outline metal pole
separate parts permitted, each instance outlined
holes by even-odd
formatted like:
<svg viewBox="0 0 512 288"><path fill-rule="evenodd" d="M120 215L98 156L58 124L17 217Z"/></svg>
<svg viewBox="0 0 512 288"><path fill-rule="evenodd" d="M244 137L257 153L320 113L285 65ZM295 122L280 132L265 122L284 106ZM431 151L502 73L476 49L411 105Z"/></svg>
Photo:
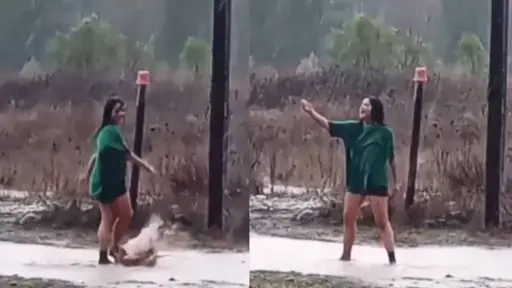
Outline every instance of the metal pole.
<svg viewBox="0 0 512 288"><path fill-rule="evenodd" d="M138 72L136 83L138 87L137 93L136 108L136 114L135 129L133 147L133 153L140 157L142 156L142 145L144 129L145 111L145 100L147 87L149 84L149 72L144 70ZM132 165L130 184L129 190L132 208L135 212L137 208L137 204L139 183L140 168L136 165Z"/></svg>
<svg viewBox="0 0 512 288"><path fill-rule="evenodd" d="M209 186L208 219L207 224L209 228L215 227L219 229L223 228L223 209L224 179L223 175L224 171L224 147L226 107L225 108L226 101L229 97L230 59L230 36L231 0L214 0L213 23L212 67L212 71L210 95L210 108L211 106L210 121L209 158Z"/></svg>
<svg viewBox="0 0 512 288"><path fill-rule="evenodd" d="M411 138L407 184L406 196L404 205L406 210L414 203L415 189L417 170L418 157L422 115L423 95L423 89L427 79L427 72L425 67L418 67L415 71L415 75L413 79L414 83L414 100L413 123Z"/></svg>
<svg viewBox="0 0 512 288"><path fill-rule="evenodd" d="M500 225L500 193L504 188L504 154L506 134L505 135L507 108L507 70L508 28L509 0L492 0L491 5L491 22L490 57L488 83L488 102L486 160L485 183L485 223L486 227L494 226L497 227Z"/></svg>

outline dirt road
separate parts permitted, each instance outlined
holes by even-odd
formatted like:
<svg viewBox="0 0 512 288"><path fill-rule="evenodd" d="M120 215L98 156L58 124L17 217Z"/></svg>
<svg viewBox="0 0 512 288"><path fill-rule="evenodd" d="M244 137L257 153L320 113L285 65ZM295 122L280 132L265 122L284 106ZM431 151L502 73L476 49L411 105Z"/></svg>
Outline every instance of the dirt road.
<svg viewBox="0 0 512 288"><path fill-rule="evenodd" d="M495 258L503 259L503 255L512 255L512 250L504 248L512 246L511 235L505 231L489 232L471 232L461 229L423 229L395 228L399 264L393 268L386 264L386 254L380 244L378 231L372 227L359 226L357 242L359 246L354 250L355 259L351 264L338 261L341 251L342 225L327 225L314 221L296 221L298 212L314 215L323 204L318 200L296 193L279 193L273 196L261 195L251 198L251 230L259 235L251 235L251 287L327 287L353 287L357 288L372 287L512 287L512 278L508 276L501 267L507 267L506 263L499 264ZM435 261L421 261L434 257ZM267 236L287 237L286 239ZM431 250L418 250L427 247Z"/></svg>
<svg viewBox="0 0 512 288"><path fill-rule="evenodd" d="M252 234L251 239L251 271L258 271L251 277L261 280L263 276L272 283L283 283L283 278L291 279L298 274L303 274L297 278L312 284L324 281L330 281L334 283L353 282L355 286L348 287L430 287L434 288L455 287L512 287L512 276L508 270L508 262L512 255L512 248L499 248L491 249L472 246L437 246L405 247L396 249L398 263L394 265L388 265L386 252L382 247L373 245L355 245L353 252L353 260L349 262L339 261L340 247L339 243L312 240L299 240ZM281 274L266 274L260 271L275 271L287 273L292 271L296 273L285 276ZM324 276L321 277L304 276L313 274ZM301 287L300 280L296 287Z"/></svg>
<svg viewBox="0 0 512 288"><path fill-rule="evenodd" d="M185 233L176 233L166 234L157 245L161 256L156 267L152 268L136 267L130 268L114 265L98 267L96 263L97 257L96 234L94 230L75 229L57 230L49 228L35 227L25 229L14 224L22 213L39 209L34 205L25 205L19 202L3 198L0 202L0 250L3 254L0 258L0 287L21 287L25 288L56 287L116 287L120 288L169 287L247 287L249 283L249 255L246 247L230 247L224 243L203 246Z"/></svg>
<svg viewBox="0 0 512 288"><path fill-rule="evenodd" d="M249 282L248 276L249 270L249 255L245 253L226 252L216 253L205 251L178 249L159 251L161 257L157 265L153 268L141 267L125 267L114 265L97 267L97 249L81 248L77 249L35 244L22 244L7 242L0 242L0 250L3 254L0 258L0 270L3 275L19 275L23 277L57 279L72 282L76 285L85 285L89 287L117 287L121 288L144 287L178 287L182 286L193 287L246 287Z"/></svg>
<svg viewBox="0 0 512 288"><path fill-rule="evenodd" d="M82 288L87 287L82 285L77 285L71 282L53 279L33 278L26 278L15 275L10 276L0 276L0 287L5 287L28 288Z"/></svg>
<svg viewBox="0 0 512 288"><path fill-rule="evenodd" d="M342 277L294 273L296 272L287 273L271 271L253 271L251 274L250 288L322 288L326 287L339 288L344 288L348 287L355 288L383 288L385 287L370 284L366 284L359 280Z"/></svg>

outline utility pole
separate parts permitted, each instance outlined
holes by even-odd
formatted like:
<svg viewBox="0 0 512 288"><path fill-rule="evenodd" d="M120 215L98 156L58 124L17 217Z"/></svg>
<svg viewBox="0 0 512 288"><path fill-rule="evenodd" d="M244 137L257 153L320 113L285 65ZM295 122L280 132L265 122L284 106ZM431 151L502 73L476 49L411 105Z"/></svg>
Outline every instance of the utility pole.
<svg viewBox="0 0 512 288"><path fill-rule="evenodd" d="M404 206L406 211L413 205L415 193L418 157L420 141L421 124L423 101L423 96L424 86L428 79L427 71L425 67L418 67L415 71L413 82L415 83L414 88L414 100L413 125L411 133L411 141L409 158L409 162L407 184L406 194Z"/></svg>
<svg viewBox="0 0 512 288"><path fill-rule="evenodd" d="M142 149L144 129L145 116L146 104L146 96L147 88L150 83L150 78L148 70L142 70L138 72L136 81L137 87L136 114L135 129L133 147L133 151L138 157L142 157ZM137 203L139 186L140 168L136 165L132 165L130 183L129 191L132 208L137 213Z"/></svg>
<svg viewBox="0 0 512 288"><path fill-rule="evenodd" d="M212 57L212 70L210 96L210 128L209 151L209 189L208 212L208 219L207 224L209 228L216 227L214 228L223 229L223 209L225 158L224 138L226 133L225 120L227 110L225 106L228 98L229 100L230 56L231 8L231 0L214 0L213 15L213 34Z"/></svg>
<svg viewBox="0 0 512 288"><path fill-rule="evenodd" d="M491 0L491 18L490 57L488 83L488 101L486 159L485 182L485 223L486 227L498 227L500 224L500 196L501 192L504 188L504 158L506 134L507 96L507 64L509 4L509 0Z"/></svg>

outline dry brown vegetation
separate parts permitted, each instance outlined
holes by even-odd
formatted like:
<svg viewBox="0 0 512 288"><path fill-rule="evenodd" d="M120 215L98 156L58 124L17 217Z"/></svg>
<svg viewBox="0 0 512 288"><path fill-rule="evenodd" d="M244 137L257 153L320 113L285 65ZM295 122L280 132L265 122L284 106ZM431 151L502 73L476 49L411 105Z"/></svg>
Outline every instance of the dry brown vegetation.
<svg viewBox="0 0 512 288"><path fill-rule="evenodd" d="M300 186L315 187L318 194L323 196L328 207L324 216L339 218L344 190L344 164L341 144L327 135L302 111L297 100L304 97L312 101L319 110L332 119L351 118L357 113L360 102L365 95L376 95L382 98L386 105L386 121L394 130L396 139L400 186L404 188L407 170L413 105L411 74L384 75L375 72L365 73L340 71L336 69L330 69L314 76L298 76L254 83L250 102L263 108L252 112L251 127L256 136L259 151L270 183ZM400 197L393 198L394 220L403 224L422 225L426 223L437 226L468 224L477 228L482 225L482 214L484 170L484 157L486 126L486 82L482 79L433 75L426 87L424 98L416 203L407 213L402 209L404 200ZM504 220L509 222L511 214L507 208L510 203L508 193L501 198Z"/></svg>
<svg viewBox="0 0 512 288"><path fill-rule="evenodd" d="M56 74L45 79L33 80L7 80L0 88L2 101L0 119L0 185L5 188L29 191L30 198L72 200L66 210L53 205L52 210L62 210L64 214L54 212L49 217L52 224L62 223L58 226L77 225L77 219L83 219L81 224L97 225L98 215L95 209L91 210L90 217L73 217L71 213L85 213L72 208L88 200L87 185L80 185L78 178L90 156L93 145L92 136L101 119L102 100L112 92L116 92L126 99L129 110L124 132L129 143L132 139L135 110L135 88L132 84L123 82L89 80L73 76ZM157 83L151 86L147 101L146 128L142 155L159 170L159 175L152 177L142 171L140 189L142 208L160 212L167 221L179 215L188 220L191 232L202 232L205 228L205 217L207 209L207 160L208 130L207 115L208 95L205 83L199 80L182 87L169 83ZM226 200L226 208L230 215L248 214L248 195L236 194ZM248 236L248 216L243 219L227 219L229 234L237 237Z"/></svg>
<svg viewBox="0 0 512 288"><path fill-rule="evenodd" d="M297 101L301 96L310 99L320 111L332 118L353 117L363 96L370 94L382 96L387 106L386 121L395 130L401 185L405 179L412 114L412 85L409 75L385 75L374 73L342 72L331 68L317 75L285 77L270 81L253 81L251 94L247 96L250 113L249 144L254 162L252 168L260 183L269 178L271 183L315 188L325 195L327 205L331 208L340 207L338 199L342 199L344 174L341 144L327 136L301 110ZM87 187L78 185L77 176L83 169L92 149L91 136L99 123L102 100L112 92L117 92L127 100L130 109L125 127L127 139L131 140L133 131L135 88L132 84L121 81L90 80L68 75L55 75L39 80L8 80L0 86L0 185L6 188L30 191L30 196L66 199L87 199ZM418 183L417 203L408 215L397 208L394 214L397 221L418 223L426 219L438 219L443 223L452 219L467 224L471 219L479 226L482 197L485 122L485 82L478 79L433 76L426 88ZM153 83L148 98L146 128L143 154L160 172L159 176L151 177L142 173L141 191L143 203L152 203L152 209L159 209L167 220L177 214L182 214L193 223L192 231L204 231L207 196L207 141L208 137L207 114L208 95L205 82L199 80L180 87L172 83ZM248 235L248 189L242 189L227 199L227 209L231 212L242 210L228 215L246 215L234 221L228 229L241 235ZM327 209L326 216L338 215L335 209ZM395 207L401 207L401 199L395 196ZM94 223L97 219L97 212L94 220L88 219L83 222ZM504 194L504 211L508 203ZM62 215L51 218L70 218Z"/></svg>

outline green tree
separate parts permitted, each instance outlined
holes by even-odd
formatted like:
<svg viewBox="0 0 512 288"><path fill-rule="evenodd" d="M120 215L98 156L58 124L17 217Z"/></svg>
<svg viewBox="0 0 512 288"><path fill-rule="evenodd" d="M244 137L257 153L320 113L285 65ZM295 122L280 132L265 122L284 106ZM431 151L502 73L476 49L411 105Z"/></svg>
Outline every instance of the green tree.
<svg viewBox="0 0 512 288"><path fill-rule="evenodd" d="M332 28L330 53L333 61L343 67L360 68L383 69L395 69L402 70L428 64L432 66L434 62L430 47L419 37L415 35L409 30L405 31L386 26L369 16L365 15L360 15L355 18L353 22L345 23L341 29Z"/></svg>
<svg viewBox="0 0 512 288"><path fill-rule="evenodd" d="M395 30L395 54L397 61L397 69L402 70L409 69L424 65L431 67L435 65L435 61L432 49L423 39L416 35L410 30L405 31L401 30Z"/></svg>
<svg viewBox="0 0 512 288"><path fill-rule="evenodd" d="M151 70L155 68L154 53L154 37L150 37L149 43L146 44L142 42L134 40L123 35L118 35L119 47L120 50L118 55L118 59L120 67L122 67L123 71L131 73L141 69L147 69Z"/></svg>
<svg viewBox="0 0 512 288"><path fill-rule="evenodd" d="M469 70L472 75L482 75L485 69L486 63L485 50L483 45L478 35L471 33L464 33L459 41L458 53L459 59L459 63L464 67Z"/></svg>
<svg viewBox="0 0 512 288"><path fill-rule="evenodd" d="M491 1L471 0L441 0L444 14L443 18L445 22L445 28L440 31L447 40L447 43L443 57L446 61L453 62L457 61L458 42L464 33L472 33L478 35L478 39L486 39L483 43L483 47L488 47L488 42L490 19L490 5Z"/></svg>
<svg viewBox="0 0 512 288"><path fill-rule="evenodd" d="M213 1L209 0L166 0L164 10L165 18L162 30L158 33L157 42L157 55L159 59L167 60L171 67L175 67L179 65L179 60L180 54L185 43L189 37L195 37L205 39L210 42L213 29L212 19L213 7Z"/></svg>
<svg viewBox="0 0 512 288"><path fill-rule="evenodd" d="M50 41L50 52L56 65L60 70L73 72L88 76L96 74L110 73L115 70L123 72L132 72L140 68L147 68L152 59L152 50L150 45L146 45L129 39L120 34L115 33L108 24L100 20L94 13L92 16L84 18L77 26L72 27L65 33L59 33Z"/></svg>
<svg viewBox="0 0 512 288"><path fill-rule="evenodd" d="M182 63L186 65L190 69L197 73L204 74L208 74L210 65L211 57L211 48L209 44L206 40L193 37L189 37L185 43L182 52L180 56Z"/></svg>
<svg viewBox="0 0 512 288"><path fill-rule="evenodd" d="M116 36L107 24L103 22L94 14L92 16L84 18L76 27L72 27L65 33L58 33L51 41L50 48L50 52L59 69L79 73L83 75L89 75L92 73L105 72L109 69L117 64L118 53L121 49Z"/></svg>
<svg viewBox="0 0 512 288"><path fill-rule="evenodd" d="M330 51L331 56L337 64L347 67L380 69L392 67L396 65L396 47L394 31L382 25L372 18L365 15L360 15L351 23L347 23L340 29L332 29L332 43Z"/></svg>

